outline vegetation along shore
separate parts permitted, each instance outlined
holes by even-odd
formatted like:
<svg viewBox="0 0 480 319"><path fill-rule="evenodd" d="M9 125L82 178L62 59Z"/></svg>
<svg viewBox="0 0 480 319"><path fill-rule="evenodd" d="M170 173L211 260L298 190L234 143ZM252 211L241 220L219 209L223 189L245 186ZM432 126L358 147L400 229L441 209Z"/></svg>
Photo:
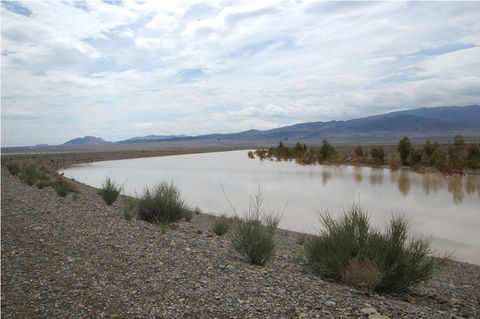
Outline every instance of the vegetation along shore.
<svg viewBox="0 0 480 319"><path fill-rule="evenodd" d="M248 156L253 159L256 155L259 159L293 160L302 165L323 164L341 165L345 164L356 165L368 165L384 167L388 167L392 170L397 170L402 167L407 167L417 172L423 172L427 169L439 171L447 175L470 173L475 173L480 167L480 145L473 143L467 145L461 135L457 135L451 143L441 145L437 142L426 141L424 145L414 146L408 137L401 138L395 150L390 149L386 152L382 145L372 145L368 148L358 144L351 153L347 151L339 151L324 138L320 147L309 147L305 144L298 142L292 148L279 141L278 147L262 148L249 152Z"/></svg>
<svg viewBox="0 0 480 319"><path fill-rule="evenodd" d="M237 218L217 217L203 213L200 208L188 208L174 185L162 183L148 190L138 200L119 195L120 187L107 179L101 191L55 174L58 169L83 162L184 153L189 151L130 152L31 154L2 156L1 224L2 240L2 317L7 318L83 318L87 317L124 318L416 318L480 318L480 266L431 256L428 240L408 237L408 226L401 217L393 218L390 226L380 231L369 228L368 213L354 205L338 219L322 214L318 237L277 229L278 219L265 213L260 192L255 195L250 212Z"/></svg>

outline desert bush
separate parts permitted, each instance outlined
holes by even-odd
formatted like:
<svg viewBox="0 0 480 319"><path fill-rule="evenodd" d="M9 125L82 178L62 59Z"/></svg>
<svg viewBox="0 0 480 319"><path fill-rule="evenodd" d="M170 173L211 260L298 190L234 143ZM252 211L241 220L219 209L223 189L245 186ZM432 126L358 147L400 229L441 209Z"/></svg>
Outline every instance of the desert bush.
<svg viewBox="0 0 480 319"><path fill-rule="evenodd" d="M57 187L55 186L61 186L65 188L68 192L79 193L80 193L80 191L76 185L61 175L56 174L52 176L51 176L49 181L48 182L48 186L55 188Z"/></svg>
<svg viewBox="0 0 480 319"><path fill-rule="evenodd" d="M364 151L361 145L358 145L355 149L354 154L355 152L355 155L359 157L363 157L364 155Z"/></svg>
<svg viewBox="0 0 480 319"><path fill-rule="evenodd" d="M98 192L102 197L105 202L109 205L112 205L114 201L115 202L119 195L121 191L121 187L117 185L113 182L111 180L108 176L102 186L102 189Z"/></svg>
<svg viewBox="0 0 480 319"><path fill-rule="evenodd" d="M430 140L426 140L426 141L423 148L423 152L425 156L425 157L430 165L433 165L432 157L434 152L439 149L439 147L438 143L431 143Z"/></svg>
<svg viewBox="0 0 480 319"><path fill-rule="evenodd" d="M250 262L257 265L264 265L273 255L275 247L275 234L279 221L279 217L265 214L261 209L263 198L259 190L254 200L251 200L249 210L244 218L234 223L232 232L230 234L230 238L233 248L242 255L250 260Z"/></svg>
<svg viewBox="0 0 480 319"><path fill-rule="evenodd" d="M339 220L334 219L330 214L326 213L320 215L323 228L319 236L315 237L306 244L306 252L309 263L314 271L326 277L342 281L356 281L349 272L354 268L364 268L365 284L363 289L367 290L374 286L374 290L389 292L402 292L430 278L437 267L442 263L443 259L432 256L430 240L422 237L408 237L408 225L405 218L401 216L393 216L389 227L385 233L381 233L371 228L367 213L354 203L350 209L345 211ZM374 279L378 276L382 279L377 283Z"/></svg>
<svg viewBox="0 0 480 319"><path fill-rule="evenodd" d="M469 168L474 169L479 169L480 167L480 147L474 144L473 144L469 146L466 161Z"/></svg>
<svg viewBox="0 0 480 319"><path fill-rule="evenodd" d="M255 155L259 157L259 159L264 160L267 156L267 150L265 149L258 149L254 152L254 156Z"/></svg>
<svg viewBox="0 0 480 319"><path fill-rule="evenodd" d="M128 221L135 217L137 213L137 201L135 198L125 197L124 197L123 201L123 205L122 212L124 219Z"/></svg>
<svg viewBox="0 0 480 319"><path fill-rule="evenodd" d="M422 153L421 151L412 149L410 153L410 164L413 166L419 166L422 160Z"/></svg>
<svg viewBox="0 0 480 319"><path fill-rule="evenodd" d="M20 172L21 168L20 164L17 162L7 162L5 165L7 169L12 175L16 175Z"/></svg>
<svg viewBox="0 0 480 319"><path fill-rule="evenodd" d="M165 224L177 221L184 217L184 211L186 210L184 202L178 189L173 185L164 182L151 188L153 189L146 188L137 203L137 215L139 219L155 223Z"/></svg>
<svg viewBox="0 0 480 319"><path fill-rule="evenodd" d="M38 176L38 172L35 166L31 165L24 165L18 175L23 182L31 186L37 181Z"/></svg>
<svg viewBox="0 0 480 319"><path fill-rule="evenodd" d="M193 213L194 213L193 211L189 209L185 209L184 212L183 219L184 217L185 221L189 222L191 221L193 217Z"/></svg>
<svg viewBox="0 0 480 319"><path fill-rule="evenodd" d="M64 197L67 195L68 195L69 191L67 187L63 184L58 184L54 186L54 189L59 196Z"/></svg>
<svg viewBox="0 0 480 319"><path fill-rule="evenodd" d="M378 263L373 259L366 257L357 256L350 259L346 267L342 272L342 278L345 283L355 286L369 294L378 286L382 279L383 274Z"/></svg>
<svg viewBox="0 0 480 319"><path fill-rule="evenodd" d="M334 147L325 139L322 140L322 145L319 150L318 156L320 161L324 161L333 159L337 152L336 151Z"/></svg>
<svg viewBox="0 0 480 319"><path fill-rule="evenodd" d="M36 186L40 189L42 189L46 186L47 186L50 179L50 176L44 172L43 171L39 171L37 177L38 182L37 180Z"/></svg>
<svg viewBox="0 0 480 319"><path fill-rule="evenodd" d="M233 221L224 215L220 216L221 217L216 218L212 226L212 229L215 234L219 236L222 236L228 232L230 228L232 222Z"/></svg>
<svg viewBox="0 0 480 319"><path fill-rule="evenodd" d="M403 165L409 165L408 159L413 149L410 141L408 137L404 137L399 143L397 147L397 149L400 154L401 161Z"/></svg>
<svg viewBox="0 0 480 319"><path fill-rule="evenodd" d="M447 165L447 157L445 153L443 152L439 149L439 148L433 151L431 158L431 163L433 163L433 166L440 171L444 171Z"/></svg>
<svg viewBox="0 0 480 319"><path fill-rule="evenodd" d="M385 155L383 147L379 146L372 146L370 150L370 154L373 159L375 165L382 165L384 161L385 157Z"/></svg>
<svg viewBox="0 0 480 319"><path fill-rule="evenodd" d="M389 163L390 169L390 170L395 171L400 169L400 163L394 159L391 159Z"/></svg>

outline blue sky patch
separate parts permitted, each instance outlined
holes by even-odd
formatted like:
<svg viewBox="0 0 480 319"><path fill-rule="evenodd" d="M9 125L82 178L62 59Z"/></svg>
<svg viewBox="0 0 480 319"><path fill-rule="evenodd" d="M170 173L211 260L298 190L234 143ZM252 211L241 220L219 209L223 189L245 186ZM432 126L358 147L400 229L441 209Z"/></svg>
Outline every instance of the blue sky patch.
<svg viewBox="0 0 480 319"><path fill-rule="evenodd" d="M29 17L33 14L32 13L28 8L23 6L21 3L14 1L2 1L1 3L3 7L7 9L7 10L24 16Z"/></svg>
<svg viewBox="0 0 480 319"><path fill-rule="evenodd" d="M203 68L193 68L191 69L185 69L178 71L176 77L179 83L186 83L195 81L206 76L204 71L207 69Z"/></svg>

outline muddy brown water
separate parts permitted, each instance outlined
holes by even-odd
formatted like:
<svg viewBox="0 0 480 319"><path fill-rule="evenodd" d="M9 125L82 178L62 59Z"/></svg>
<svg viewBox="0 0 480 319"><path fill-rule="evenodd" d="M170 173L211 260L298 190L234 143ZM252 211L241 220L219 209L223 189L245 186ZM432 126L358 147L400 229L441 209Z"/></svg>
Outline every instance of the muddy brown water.
<svg viewBox="0 0 480 319"><path fill-rule="evenodd" d="M173 182L180 190L188 206L201 208L204 212L216 215L225 214L230 215L237 214L241 215L248 211L252 199L259 188L263 196L264 211L282 215L279 227L300 232L316 233L321 226L317 214L328 211L335 216L355 202L368 211L373 226L381 228L388 224L392 214L403 214L409 219L412 234L430 236L437 251L451 253L453 259L480 264L480 175L446 176L434 173L418 174L412 172L349 166L302 166L292 162L249 159L246 151L232 151L97 162L77 165L62 171L66 176L95 187L100 187L107 176L117 183L123 185L123 192L132 195L140 194L145 186L152 186L163 181Z"/></svg>

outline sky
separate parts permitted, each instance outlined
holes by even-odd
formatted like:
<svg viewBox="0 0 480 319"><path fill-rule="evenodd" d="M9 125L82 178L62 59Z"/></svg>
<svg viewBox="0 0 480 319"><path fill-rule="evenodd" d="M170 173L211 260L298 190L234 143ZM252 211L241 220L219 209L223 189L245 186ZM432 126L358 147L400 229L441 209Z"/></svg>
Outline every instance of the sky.
<svg viewBox="0 0 480 319"><path fill-rule="evenodd" d="M1 141L3 147L43 144L60 144L70 139L90 135L114 142L136 136L225 133L256 129L264 130L302 122L343 120L421 107L473 105L480 103L480 2L398 2L252 1L1 1Z"/></svg>

